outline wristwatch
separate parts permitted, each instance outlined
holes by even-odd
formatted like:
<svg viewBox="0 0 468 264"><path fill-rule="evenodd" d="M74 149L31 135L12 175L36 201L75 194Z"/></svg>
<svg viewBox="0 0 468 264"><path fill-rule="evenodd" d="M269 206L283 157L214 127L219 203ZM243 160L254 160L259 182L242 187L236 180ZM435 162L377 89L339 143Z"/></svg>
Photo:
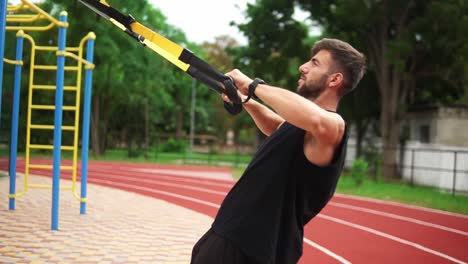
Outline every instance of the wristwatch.
<svg viewBox="0 0 468 264"><path fill-rule="evenodd" d="M266 84L266 82L259 78L255 78L252 83L248 86L248 95L246 99L243 103L245 103L249 101L252 97L257 99L258 98L255 94L255 91L259 83L260 84Z"/></svg>

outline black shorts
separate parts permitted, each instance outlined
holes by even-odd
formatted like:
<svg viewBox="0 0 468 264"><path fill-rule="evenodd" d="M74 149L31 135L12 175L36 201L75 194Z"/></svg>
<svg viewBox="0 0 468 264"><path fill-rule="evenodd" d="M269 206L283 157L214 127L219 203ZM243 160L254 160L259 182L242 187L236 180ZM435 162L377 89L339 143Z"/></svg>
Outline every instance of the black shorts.
<svg viewBox="0 0 468 264"><path fill-rule="evenodd" d="M250 258L243 253L239 248L234 245L228 240L222 237L217 234L210 228L195 245L192 252L191 264L258 264L260 263Z"/></svg>

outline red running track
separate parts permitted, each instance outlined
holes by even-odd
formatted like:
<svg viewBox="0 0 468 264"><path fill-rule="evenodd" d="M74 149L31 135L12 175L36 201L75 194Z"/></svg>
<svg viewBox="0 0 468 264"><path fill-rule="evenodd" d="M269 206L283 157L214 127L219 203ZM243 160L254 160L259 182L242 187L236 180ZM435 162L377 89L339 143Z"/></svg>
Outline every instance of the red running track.
<svg viewBox="0 0 468 264"><path fill-rule="evenodd" d="M299 263L405 263L468 263L468 216L400 204L336 194L322 212L305 227L304 252ZM134 192L165 200L210 216L214 217L224 197L235 181L216 179L229 173L229 169L194 166L169 166L165 165L100 162L89 162L88 182ZM35 170L30 173L50 176L50 170ZM18 172L24 172L24 161L18 160ZM0 170L6 170L6 160L0 160ZM52 164L47 160L34 160L36 164ZM63 173L62 178L71 178L70 174Z"/></svg>

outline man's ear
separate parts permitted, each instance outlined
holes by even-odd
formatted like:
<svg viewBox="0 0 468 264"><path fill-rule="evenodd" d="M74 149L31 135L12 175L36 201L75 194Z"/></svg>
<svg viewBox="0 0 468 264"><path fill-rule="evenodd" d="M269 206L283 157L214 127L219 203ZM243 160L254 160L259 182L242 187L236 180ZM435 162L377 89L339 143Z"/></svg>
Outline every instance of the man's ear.
<svg viewBox="0 0 468 264"><path fill-rule="evenodd" d="M339 73L333 73L330 77L329 86L332 88L338 88L342 86L344 81L344 77L343 74L338 72Z"/></svg>

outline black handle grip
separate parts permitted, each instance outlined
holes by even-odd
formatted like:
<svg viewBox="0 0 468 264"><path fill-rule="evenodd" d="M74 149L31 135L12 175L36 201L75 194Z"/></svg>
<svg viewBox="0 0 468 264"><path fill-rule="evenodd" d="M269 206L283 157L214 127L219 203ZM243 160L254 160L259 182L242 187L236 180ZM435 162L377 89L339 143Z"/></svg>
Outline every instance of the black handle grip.
<svg viewBox="0 0 468 264"><path fill-rule="evenodd" d="M225 109L231 114L234 115L239 114L242 110L242 100L238 94L237 89L233 81L230 77L226 76L225 80L223 82L225 90L225 93L231 101L230 103L226 102L224 104Z"/></svg>
<svg viewBox="0 0 468 264"><path fill-rule="evenodd" d="M232 115L236 115L242 112L242 105L229 103L228 102L224 102L224 106L225 110L231 114Z"/></svg>
<svg viewBox="0 0 468 264"><path fill-rule="evenodd" d="M225 80L226 76L221 72L210 64L203 60L198 57L190 51L184 48L181 54L178 59L183 62L190 65L190 66L195 68L199 71L204 73L206 75L215 80L219 82L223 82Z"/></svg>
<svg viewBox="0 0 468 264"><path fill-rule="evenodd" d="M220 94L225 92L225 89L219 84L221 83L217 81L212 78L211 78L196 68L191 66L190 65L186 72L187 73L194 78L199 81L203 83L213 90Z"/></svg>
<svg viewBox="0 0 468 264"><path fill-rule="evenodd" d="M242 110L242 99L238 96L237 92L237 88L234 84L233 80L230 77L223 75L223 79L224 89L220 84L220 83L194 67L190 66L186 72L194 78L200 81L212 89L220 94L225 93L231 101L232 103L224 102L224 107L230 114L234 115L239 114Z"/></svg>

